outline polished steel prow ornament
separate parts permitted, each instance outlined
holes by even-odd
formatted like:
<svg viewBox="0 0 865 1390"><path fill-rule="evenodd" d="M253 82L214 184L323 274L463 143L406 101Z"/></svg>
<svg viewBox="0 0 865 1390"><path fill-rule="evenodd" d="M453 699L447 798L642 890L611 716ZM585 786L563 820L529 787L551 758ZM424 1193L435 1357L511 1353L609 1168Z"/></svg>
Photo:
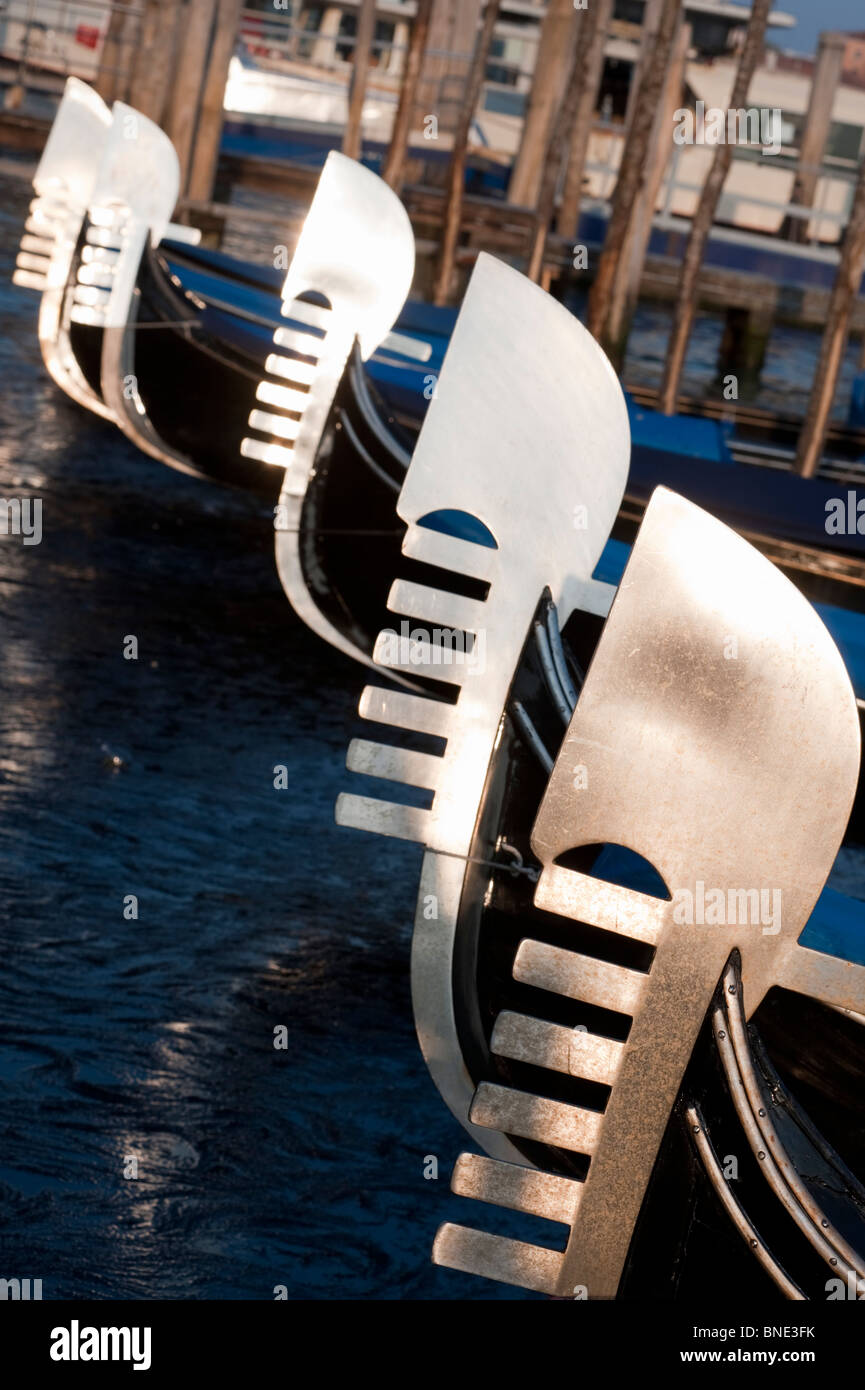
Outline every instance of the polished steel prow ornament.
<svg viewBox="0 0 865 1390"><path fill-rule="evenodd" d="M86 239L71 296L70 319L81 325L102 330L101 387L106 408L111 417L136 444L157 458L164 454L138 398L134 373L133 339L136 326L136 284L142 256L148 240L156 247L167 233L180 186L179 160L169 137L151 120L123 102L114 102L110 130L99 168L88 213Z"/></svg>
<svg viewBox="0 0 865 1390"><path fill-rule="evenodd" d="M70 345L66 312L66 292L81 228L88 209L111 123L111 114L101 97L85 83L74 77L68 78L33 181L35 193L16 262L13 284L41 291L38 335L44 363L53 380L74 400L106 418L110 413L85 379Z"/></svg>
<svg viewBox="0 0 865 1390"><path fill-rule="evenodd" d="M531 845L542 866L534 906L599 930L593 956L531 938L520 941L513 964L513 979L546 994L610 1009L630 1020L625 1042L513 1012L498 1015L490 1047L499 1055L607 1085L604 1107L592 1110L493 1084L480 1084L469 1111L475 1126L564 1148L589 1160L584 1181L467 1154L458 1159L452 1186L463 1195L547 1217L570 1228L564 1252L450 1224L438 1231L435 1262L550 1294L615 1298L658 1151L697 1039L720 987L740 999L743 1020L751 1016L774 984L858 1014L865 1010L865 968L797 944L840 847L857 785L861 742L855 697L841 657L815 611L786 578L743 539L689 502L660 488L650 502L535 820ZM650 862L666 885L667 898L650 896L563 866L559 861L579 846L622 845ZM652 948L647 970L630 969L610 959L619 936ZM735 1012L732 1001L714 1015L720 1047ZM838 1261L822 1223L811 1218L811 1232ZM791 1296L800 1296L780 1270L775 1281ZM775 1184L785 1203L796 1183Z"/></svg>
<svg viewBox="0 0 865 1390"><path fill-rule="evenodd" d="M75 77L68 79L34 177L35 192L13 276L14 284L41 291L38 333L43 359L51 377L74 401L106 419L116 420L118 412L88 382L77 359L70 332L72 321L102 328L112 285L127 247L117 225L117 203L130 195L146 203L153 178L152 165L155 152L161 152L160 174L167 177L166 189L172 189L172 167L178 163L169 140L140 114L118 103L111 112L96 91ZM159 219L154 234L194 243L201 239L198 231ZM78 240L86 223L86 243L77 262ZM118 318L123 310L116 296L113 310ZM99 205L93 219L88 220L94 198ZM111 218L106 219L105 208L112 208Z"/></svg>
<svg viewBox="0 0 865 1390"><path fill-rule="evenodd" d="M360 164L336 152L329 153L282 288L282 314L291 322L277 331L256 396L263 408L253 410L249 418L250 436L241 443L243 455L286 470L275 518L275 548L279 576L290 602L309 627L343 652L368 663L369 655L336 628L319 607L305 580L301 552L304 499L315 468L316 455L338 386L356 340L364 360L386 339L408 294L414 271L414 235L404 207L388 185Z"/></svg>
<svg viewBox="0 0 865 1390"><path fill-rule="evenodd" d="M513 676L541 597L548 590L563 622L577 607L602 617L609 608L615 590L592 576L620 506L628 471L630 440L626 405L618 380L602 351L576 318L522 275L484 253L478 258L396 508L407 525L403 554L451 574L457 586L467 578L489 586L485 600L397 579L391 590L387 607L418 625L404 641L387 629L376 642L376 662L407 677L431 677L457 688L457 702L369 686L363 693L359 712L367 720L446 739L443 755L420 753L365 739L352 742L347 759L349 770L433 791L430 809L344 793L336 804L338 823L421 842L425 848L412 953L412 991L419 1041L431 1073L447 1105L476 1138L503 1159L519 1156L507 1137L480 1128L468 1118L474 1087L459 1047L452 989L454 940L472 836ZM462 632L473 638L467 660L449 660L435 632ZM433 528L456 512L472 523L478 543ZM423 909L432 899L437 904L434 920Z"/></svg>

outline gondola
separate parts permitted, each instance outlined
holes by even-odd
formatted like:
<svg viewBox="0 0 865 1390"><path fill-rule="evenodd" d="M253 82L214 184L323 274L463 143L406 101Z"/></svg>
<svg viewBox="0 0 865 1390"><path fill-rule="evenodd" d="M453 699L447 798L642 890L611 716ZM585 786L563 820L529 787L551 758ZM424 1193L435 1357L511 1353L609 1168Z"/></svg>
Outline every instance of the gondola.
<svg viewBox="0 0 865 1390"><path fill-rule="evenodd" d="M616 537L632 540L647 500L656 485L668 485L725 520L788 572L809 596L861 609L865 601L865 538L856 527L840 529L831 525L834 510L865 479L865 435L857 431L835 431L829 453L816 479L801 479L792 470L796 425L792 420L767 426L762 444L753 425L737 436L723 422L689 416L667 419L629 397L632 449L629 478ZM387 471L404 465L404 454L420 427L452 328L452 312L408 303L397 320L399 348L388 344L366 364L367 391L387 429L378 432L375 455ZM263 341L278 318L274 274L266 267L249 267L225 257L167 244L161 255L163 279L179 294L162 294L160 313L182 319L184 311L182 290L214 320L216 335L227 343L237 334L250 344L258 333ZM161 377L157 363L152 394L158 395Z"/></svg>
<svg viewBox="0 0 865 1390"><path fill-rule="evenodd" d="M739 1293L761 1301L858 1297L865 1285L865 1160L861 1081L865 1064L865 938L861 905L823 888L846 828L859 774L860 734L854 693L836 647L811 606L764 556L698 507L664 488L654 492L616 593L595 572L626 483L628 416L618 385L588 335L556 305L509 269L481 256L397 506L407 525L404 555L440 566L438 591L395 580L390 609L440 633L399 646L388 628L377 643L378 661L426 685L414 694L368 685L359 708L377 734L351 743L346 766L364 780L337 803L338 823L424 844L412 953L412 996L420 1045L437 1088L479 1151L459 1156L451 1188L470 1201L466 1225L443 1224L432 1245L435 1263L559 1298L673 1299ZM737 895L745 885L779 894L784 910L734 921L675 918L684 890L705 880ZM489 539L458 543L428 528L432 502L478 514ZM546 349L547 374L519 380L506 350L514 334ZM484 633L482 660L456 659L444 636ZM587 507L588 524L577 541L566 533L575 492ZM528 477L523 448L534 429L539 443ZM465 382L480 371L486 391L472 398Z"/></svg>
<svg viewBox="0 0 865 1390"><path fill-rule="evenodd" d="M85 220L68 271L64 314L67 349L89 398L147 452L185 471L255 489L273 502L280 473L243 449L260 390L273 391L266 364L273 359L273 334L286 325L279 270L249 265L177 240L167 221L176 195L177 160L169 140L152 124L118 103L93 197L100 223ZM391 507L434 385L453 322L452 313L410 303L402 307L395 329L364 363L354 351L321 434L321 464L310 474L305 552L310 570L306 587L318 595L304 616L331 609L321 631L346 649L368 653L376 628L368 616L379 608L401 535ZM670 422L629 401L632 436L631 472L613 539L631 541L653 487L667 484L736 528L790 574L808 596L839 608L861 609L865 600L865 539L856 528L828 532L827 513L861 479L854 461L827 459L823 476L804 481L768 458L741 453L720 423L685 417ZM137 120L137 158L131 159L127 125ZM359 539L362 531L379 537L375 546ZM103 325L109 301L113 303L109 333ZM366 196L372 196L374 178L367 174ZM396 243L408 236L406 220ZM315 291L306 297L315 312Z"/></svg>
<svg viewBox="0 0 865 1390"><path fill-rule="evenodd" d="M668 485L725 520L784 568L810 597L860 609L865 605L865 537L856 529L828 529L833 507L864 482L865 472L850 456L827 459L818 478L798 478L777 449L765 460L760 453L742 451L719 424L686 416L669 421L629 400L632 435L631 467L616 538L632 540L647 500L656 485ZM358 365L348 391L357 418L365 417L370 400L375 404L371 438L364 441L380 471L398 479L423 418L450 334L450 315L409 303L397 320L399 349L388 344L364 366ZM258 352L278 319L266 269L250 283L241 279L250 267L207 261L192 250L166 246L152 259L157 265L143 269L145 279L157 292L142 292L150 301L147 312L174 324L198 315L213 326L215 352L238 340ZM162 434L172 437L178 419L184 419L188 452L213 458L213 452L196 446L197 421L189 422L189 412L173 404L161 410ZM151 381L152 413L161 414L158 402L165 378L157 352L151 366L140 363L140 379ZM852 433L844 440L849 452L863 445ZM223 476L231 476L232 455L228 448ZM200 439L209 437L206 425Z"/></svg>

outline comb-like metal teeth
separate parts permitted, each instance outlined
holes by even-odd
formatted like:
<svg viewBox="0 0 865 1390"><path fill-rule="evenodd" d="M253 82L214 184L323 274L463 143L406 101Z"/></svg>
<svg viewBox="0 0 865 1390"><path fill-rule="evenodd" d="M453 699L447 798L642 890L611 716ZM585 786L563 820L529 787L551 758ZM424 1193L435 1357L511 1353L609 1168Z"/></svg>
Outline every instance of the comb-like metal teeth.
<svg viewBox="0 0 865 1390"><path fill-rule="evenodd" d="M20 251L16 258L16 266L19 270L35 272L42 275L46 274L50 264L50 258L42 255L36 255L26 251Z"/></svg>
<svg viewBox="0 0 865 1390"><path fill-rule="evenodd" d="M93 308L101 308L107 305L110 294L107 289L97 286L84 285L79 283L74 288L73 295L74 303Z"/></svg>
<svg viewBox="0 0 865 1390"><path fill-rule="evenodd" d="M462 631L474 633L484 626L485 618L485 603L466 598L425 585L398 579L392 584L387 603L388 608L395 613L408 615L432 625L454 628Z"/></svg>
<svg viewBox="0 0 865 1390"><path fill-rule="evenodd" d="M470 1111L470 1121L482 1127L548 1144L552 1144L580 1154L591 1155L597 1143L603 1119L600 1113L483 1081L475 1091Z"/></svg>
<svg viewBox="0 0 865 1390"><path fill-rule="evenodd" d="M400 639L395 651L392 632L383 631L377 637L372 658L379 665L388 669L409 674L416 674L421 671L441 680L458 685L462 683L465 669L448 663L449 650L432 642L410 636Z"/></svg>
<svg viewBox="0 0 865 1390"><path fill-rule="evenodd" d="M329 307L315 304L303 300L297 299L283 303L283 311L284 316L312 328L327 332L330 326L332 311Z"/></svg>
<svg viewBox="0 0 865 1390"><path fill-rule="evenodd" d="M81 263L87 265L115 266L120 256L120 248L101 244L99 245L84 245L81 249Z"/></svg>
<svg viewBox="0 0 865 1390"><path fill-rule="evenodd" d="M490 1045L492 1052L500 1056L612 1086L617 1076L624 1048L624 1044L581 1029L573 1029L510 1011L504 1011L496 1019Z"/></svg>
<svg viewBox="0 0 865 1390"><path fill-rule="evenodd" d="M428 831L429 810L348 793L341 793L337 800L335 814L337 824L401 839L425 843Z"/></svg>
<svg viewBox="0 0 865 1390"><path fill-rule="evenodd" d="M45 288L47 283L45 274L30 270L16 268L12 275L12 283L21 288L32 289L42 292Z"/></svg>
<svg viewBox="0 0 865 1390"><path fill-rule="evenodd" d="M418 525L409 527L403 545L403 553L409 558L476 579L490 581L495 568L497 552L493 549Z"/></svg>
<svg viewBox="0 0 865 1390"><path fill-rule="evenodd" d="M545 870L535 894L536 906L566 913L569 918L654 945L665 922L666 901L597 879L590 875L552 865Z"/></svg>
<svg viewBox="0 0 865 1390"><path fill-rule="evenodd" d="M241 443L241 454L246 457L253 458L265 463L284 468L290 467L293 457L292 450L288 447L270 442L249 438L245 438Z"/></svg>
<svg viewBox="0 0 865 1390"><path fill-rule="evenodd" d="M575 1217L583 1185L578 1181L475 1154L464 1153L459 1156L452 1175L451 1188L455 1194L570 1225Z"/></svg>
<svg viewBox="0 0 865 1390"><path fill-rule="evenodd" d="M70 310L69 316L72 321L82 326L99 327L105 327L105 308L95 308L77 304L73 304Z"/></svg>
<svg viewBox="0 0 865 1390"><path fill-rule="evenodd" d="M85 240L89 245L118 252L120 251L119 238L115 231L110 227L96 226L88 223L85 234ZM87 251L89 247L84 247L82 254Z"/></svg>
<svg viewBox="0 0 865 1390"><path fill-rule="evenodd" d="M427 788L435 789L441 772L442 762L441 757L356 738L350 743L346 758L346 766L351 771L365 775Z"/></svg>
<svg viewBox="0 0 865 1390"><path fill-rule="evenodd" d="M417 696L402 692L391 691L378 687L365 687L359 703L359 715L369 721L386 723L398 728L447 738L452 726L455 707L434 699Z"/></svg>
<svg viewBox="0 0 865 1390"><path fill-rule="evenodd" d="M53 244L63 225L62 219L52 219L39 212L34 212L25 220L25 233L34 235L41 238L49 239Z"/></svg>
<svg viewBox="0 0 865 1390"><path fill-rule="evenodd" d="M284 440L294 442L297 438L300 428L300 420L255 409L250 412L248 423L249 427Z"/></svg>
<svg viewBox="0 0 865 1390"><path fill-rule="evenodd" d="M439 1230L434 1241L432 1259L435 1264L512 1285L551 1295L557 1292L563 1256L558 1252L506 1237L475 1230L446 1222Z"/></svg>
<svg viewBox="0 0 865 1390"><path fill-rule="evenodd" d="M274 343L278 346L305 356L318 358L322 349L324 341L320 334L308 332L289 326L281 326L274 331Z"/></svg>
<svg viewBox="0 0 865 1390"><path fill-rule="evenodd" d="M266 358L265 369L268 374L290 380L300 385L311 385L314 380L316 371L316 365L286 357L280 354L272 353ZM268 385L274 392L276 387L264 382L260 386Z"/></svg>
<svg viewBox="0 0 865 1390"><path fill-rule="evenodd" d="M281 410L301 413L309 402L309 393L265 381L261 381L256 391L256 399L262 402L276 407Z"/></svg>
<svg viewBox="0 0 865 1390"><path fill-rule="evenodd" d="M30 253L50 258L55 244L53 238L29 233L25 233L21 238L20 247L20 253Z"/></svg>
<svg viewBox="0 0 865 1390"><path fill-rule="evenodd" d="M303 413L311 406L318 407L322 403L315 397L315 384L320 377L326 332L332 319L332 309L295 300L283 303L283 314L309 327L309 331L290 325L279 327L274 334L274 343L290 351L314 358L314 363L304 363L273 353L267 357L266 370L296 384L291 387L264 380L257 385L256 399L279 410L293 412L297 418L254 409L248 419L248 427L270 437L267 441L249 437L241 442L241 455L289 470L295 461L294 447L303 432ZM311 386L311 391L299 391L296 386ZM275 440L286 441L279 445Z"/></svg>
<svg viewBox="0 0 865 1390"><path fill-rule="evenodd" d="M646 974L527 938L519 944L513 968L514 978L520 982L590 1004L631 1015L636 1011L649 978Z"/></svg>
<svg viewBox="0 0 865 1390"><path fill-rule="evenodd" d="M114 281L114 272L112 268L104 263L97 263L81 264L78 270L77 277L79 286L95 286L110 290Z"/></svg>

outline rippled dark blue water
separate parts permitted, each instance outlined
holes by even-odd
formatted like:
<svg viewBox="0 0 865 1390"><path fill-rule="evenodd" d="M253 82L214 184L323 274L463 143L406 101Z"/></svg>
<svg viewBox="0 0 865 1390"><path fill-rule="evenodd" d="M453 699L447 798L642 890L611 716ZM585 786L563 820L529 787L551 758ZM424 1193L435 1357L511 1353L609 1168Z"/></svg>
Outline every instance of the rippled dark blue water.
<svg viewBox="0 0 865 1390"><path fill-rule="evenodd" d="M114 429L77 409L48 381L38 356L35 297L8 284L29 190L15 181L0 189L0 494L42 498L44 539L38 547L0 536L0 1277L42 1278L44 1297L272 1298L278 1284L293 1297L509 1297L507 1289L433 1269L428 1254L438 1221L465 1215L446 1188L462 1134L431 1086L414 1038L409 997L408 954L420 850L335 828L332 815L363 675L294 619L274 573L271 517L249 498L186 478L137 453ZM439 1182L422 1176L428 1153L442 1161ZM290 789L274 791L273 768L288 766ZM123 660L125 636L138 636L139 660ZM122 916L128 894L139 898L138 921ZM287 1050L273 1049L274 1028L287 1029ZM138 1179L123 1176L130 1156L138 1161Z"/></svg>

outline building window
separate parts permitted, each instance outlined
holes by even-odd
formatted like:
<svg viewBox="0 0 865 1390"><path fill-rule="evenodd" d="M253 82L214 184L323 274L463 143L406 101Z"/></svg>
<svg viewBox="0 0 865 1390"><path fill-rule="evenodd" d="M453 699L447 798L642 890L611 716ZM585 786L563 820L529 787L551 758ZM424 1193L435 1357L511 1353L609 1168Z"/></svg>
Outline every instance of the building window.
<svg viewBox="0 0 865 1390"><path fill-rule="evenodd" d="M618 59L605 58L599 94L598 106L613 118L623 119L625 115L634 65Z"/></svg>
<svg viewBox="0 0 865 1390"><path fill-rule="evenodd" d="M384 20L376 21L370 61L372 66L384 66L394 41L395 23ZM348 63L353 62L354 46L357 30L357 16L353 13L346 13L341 16L338 39L336 45L336 55L339 60Z"/></svg>
<svg viewBox="0 0 865 1390"><path fill-rule="evenodd" d="M826 145L826 156L830 158L848 161L854 164L858 162L863 133L862 127L857 125L839 122L831 122Z"/></svg>

